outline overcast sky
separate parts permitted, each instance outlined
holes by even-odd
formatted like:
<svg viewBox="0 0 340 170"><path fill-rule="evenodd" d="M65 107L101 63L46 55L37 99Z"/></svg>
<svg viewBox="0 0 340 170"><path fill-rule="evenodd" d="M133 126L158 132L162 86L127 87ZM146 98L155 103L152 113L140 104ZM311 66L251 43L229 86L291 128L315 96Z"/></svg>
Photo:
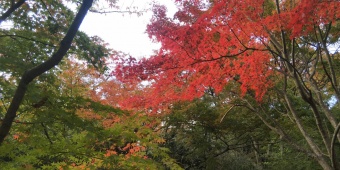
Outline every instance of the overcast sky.
<svg viewBox="0 0 340 170"><path fill-rule="evenodd" d="M104 41L109 43L111 48L118 51L122 51L130 54L135 57L146 57L152 54L154 50L159 48L159 44L152 43L148 36L145 32L146 26L149 22L152 15L152 11L145 13L141 16L117 13L103 14L94 13L90 12L85 18L81 26L80 30L84 31L91 36L96 35L102 38ZM122 11L129 7L137 7L141 10L149 8L152 0L120 0L122 1L119 5ZM175 9L175 5L173 4L173 0L157 0L160 4L164 4L168 7L169 13L173 13Z"/></svg>

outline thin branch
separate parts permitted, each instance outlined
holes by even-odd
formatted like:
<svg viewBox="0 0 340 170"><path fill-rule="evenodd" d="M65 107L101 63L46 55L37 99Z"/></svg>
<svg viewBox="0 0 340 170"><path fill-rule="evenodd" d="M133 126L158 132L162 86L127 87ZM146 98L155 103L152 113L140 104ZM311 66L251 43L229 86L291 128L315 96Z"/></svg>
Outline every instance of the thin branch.
<svg viewBox="0 0 340 170"><path fill-rule="evenodd" d="M0 35L0 39L2 37L10 37L14 39L17 37L20 38L27 40L32 41L48 46L52 47L56 47L55 45L47 43L42 41L27 37L19 35L11 34L6 34L4 35Z"/></svg>
<svg viewBox="0 0 340 170"><path fill-rule="evenodd" d="M44 122L27 122L16 120L12 123L22 124L29 125L39 124ZM5 119L0 119L0 122L3 122L4 120Z"/></svg>
<svg viewBox="0 0 340 170"><path fill-rule="evenodd" d="M45 2L42 1L44 0L40 0L43 5L49 14L52 19L58 24L57 20L54 18L47 6Z"/></svg>
<svg viewBox="0 0 340 170"><path fill-rule="evenodd" d="M224 115L224 116L221 118L220 123L224 120L225 117L229 112L235 105L232 105Z"/></svg>
<svg viewBox="0 0 340 170"><path fill-rule="evenodd" d="M102 14L117 13L122 13L135 14L139 14L145 12L146 12L146 10L144 11L125 11L117 10L105 11L101 11L93 9L92 9L88 11L90 11L90 12Z"/></svg>
<svg viewBox="0 0 340 170"><path fill-rule="evenodd" d="M50 144L54 144L53 143L48 133L47 128L43 123L41 123L42 127L43 127L45 136L46 136L50 143Z"/></svg>
<svg viewBox="0 0 340 170"><path fill-rule="evenodd" d="M199 63L205 62L209 62L219 60L225 58L231 58L236 57L248 51L269 51L266 49L262 49L264 50L252 48L247 48L235 54L221 56L216 58L207 59L203 60L199 60L190 64L190 66L192 66Z"/></svg>
<svg viewBox="0 0 340 170"><path fill-rule="evenodd" d="M332 56L331 58L330 53L327 47L326 42L328 34L328 32L323 38L322 32L319 26L318 25L317 30L318 31L320 38L320 42L324 50L326 57L327 60L326 60L329 66L329 68L331 79L330 78L333 87L335 91L338 98L339 100L339 88L336 75L334 68L334 65L332 61Z"/></svg>

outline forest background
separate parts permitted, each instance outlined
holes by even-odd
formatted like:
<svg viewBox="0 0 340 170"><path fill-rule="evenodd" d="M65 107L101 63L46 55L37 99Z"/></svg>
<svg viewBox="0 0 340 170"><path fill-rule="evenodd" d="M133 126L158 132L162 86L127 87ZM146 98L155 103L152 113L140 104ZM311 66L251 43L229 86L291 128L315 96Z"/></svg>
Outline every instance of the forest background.
<svg viewBox="0 0 340 170"><path fill-rule="evenodd" d="M119 13L123 15L142 15L148 12L135 7L124 8L115 0L59 0L5 0L0 3L0 166L7 169L211 169L340 169L339 101L340 94L339 75L340 2L336 0L262 0L258 1L242 0L214 0L208 1L186 0L175 0L176 12L168 14L165 6L153 2L150 9L152 16L146 30L150 39L160 45L159 49L145 58L115 50L98 36L90 36L78 30L87 13ZM1 27L5 23L11 27Z"/></svg>

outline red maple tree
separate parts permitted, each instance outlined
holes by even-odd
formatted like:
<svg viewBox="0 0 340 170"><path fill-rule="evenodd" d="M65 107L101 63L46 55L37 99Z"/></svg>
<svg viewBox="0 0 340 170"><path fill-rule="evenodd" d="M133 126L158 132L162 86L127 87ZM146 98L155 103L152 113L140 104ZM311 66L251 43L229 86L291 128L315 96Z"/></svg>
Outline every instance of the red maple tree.
<svg viewBox="0 0 340 170"><path fill-rule="evenodd" d="M262 0L258 1L246 0L220 0L208 1L186 0L176 0L178 11L173 18L166 17L166 7L155 5L153 18L147 28L147 32L154 41L161 43L161 48L158 53L149 58L138 61L131 57L119 60L114 74L123 82L135 83L148 80L151 84L154 91L144 94L143 98L153 98L149 105L155 107L175 100L189 100L201 96L207 88L213 88L216 93L220 92L229 81L236 81L241 84L240 92L243 96L249 90L254 91L256 99L260 101L266 92L271 86L270 76L275 73L272 65L273 47L285 45L277 42L271 37L277 37L283 29L290 39L309 33L313 30L315 25L328 24L340 16L338 11L339 1L302 0L298 1L282 1Z"/></svg>

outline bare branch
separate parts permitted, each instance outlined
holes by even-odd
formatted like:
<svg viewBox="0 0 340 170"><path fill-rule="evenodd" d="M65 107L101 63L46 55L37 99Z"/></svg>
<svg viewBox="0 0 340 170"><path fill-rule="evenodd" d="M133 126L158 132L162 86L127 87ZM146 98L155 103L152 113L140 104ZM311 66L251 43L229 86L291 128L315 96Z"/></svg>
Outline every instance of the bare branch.
<svg viewBox="0 0 340 170"><path fill-rule="evenodd" d="M147 12L145 11L133 11L125 10L127 11L121 10L117 10L103 11L92 9L88 11L90 11L90 12L102 14L117 13L121 13L136 14L140 14L144 12Z"/></svg>

